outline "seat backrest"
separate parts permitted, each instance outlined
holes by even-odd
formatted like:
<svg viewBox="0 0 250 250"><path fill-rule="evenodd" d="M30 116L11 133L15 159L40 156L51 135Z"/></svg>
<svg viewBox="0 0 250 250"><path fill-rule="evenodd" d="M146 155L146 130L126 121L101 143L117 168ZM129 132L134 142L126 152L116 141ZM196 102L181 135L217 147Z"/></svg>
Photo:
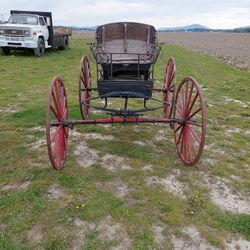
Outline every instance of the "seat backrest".
<svg viewBox="0 0 250 250"><path fill-rule="evenodd" d="M102 48L102 51L108 53L151 53L150 48L155 45L156 39L156 32L154 27L150 25L139 23L124 22L120 23L113 23L107 24L97 27L96 34L96 44L97 48Z"/></svg>

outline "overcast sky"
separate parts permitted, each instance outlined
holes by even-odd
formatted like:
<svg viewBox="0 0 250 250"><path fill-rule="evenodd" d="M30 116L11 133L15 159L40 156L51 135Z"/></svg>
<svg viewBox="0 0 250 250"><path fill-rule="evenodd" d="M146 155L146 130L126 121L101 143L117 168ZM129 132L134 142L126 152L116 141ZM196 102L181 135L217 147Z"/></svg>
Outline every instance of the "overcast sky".
<svg viewBox="0 0 250 250"><path fill-rule="evenodd" d="M244 26L250 26L250 0L170 0L128 0L124 1L120 0L69 0L71 1L61 0L0 0L0 14L6 19L11 9L22 10L52 11L55 25L93 26L111 22L124 21L131 21L142 22L154 25L156 28L165 27L171 27L188 25L196 23L207 26L210 28L232 28Z"/></svg>

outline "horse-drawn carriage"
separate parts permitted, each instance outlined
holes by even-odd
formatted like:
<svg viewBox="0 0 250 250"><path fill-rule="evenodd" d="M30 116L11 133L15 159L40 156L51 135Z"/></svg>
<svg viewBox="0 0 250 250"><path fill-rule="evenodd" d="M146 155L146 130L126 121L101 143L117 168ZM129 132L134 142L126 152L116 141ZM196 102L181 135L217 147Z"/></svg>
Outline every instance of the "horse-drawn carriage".
<svg viewBox="0 0 250 250"><path fill-rule="evenodd" d="M205 106L202 94L199 86L196 80L189 76L184 78L177 88L176 85L176 69L174 59L170 58L167 64L164 79L163 86L159 88L154 87L154 67L160 52L160 46L158 46L156 38L156 31L153 26L139 23L124 22L107 24L97 27L95 43L89 45L96 62L97 82L96 86L92 87L91 82L91 77L89 59L85 56L82 58L80 66L79 89L79 97L80 109L83 120L69 120L68 115L68 108L66 92L64 84L61 78L57 76L52 79L47 100L46 129L48 150L51 163L55 169L62 169L66 158L68 147L69 128L73 128L74 125L129 123L139 124L140 123L157 123L170 124L170 128L173 129L174 139L178 153L182 161L187 165L195 165L199 160L203 150L206 130L205 111ZM107 113L107 118L97 119L89 119L89 114L92 109L100 110ZM109 107L109 98L120 98L124 103L123 108L115 108ZM129 108L129 101L132 97L141 99L143 104L141 108ZM154 111L157 109L163 109L163 117L154 117L142 116L147 112ZM160 103L157 107L148 107L148 102ZM162 99L154 97L154 92L162 93ZM95 105L95 100L103 100L103 105ZM93 95L94 91L98 94Z"/></svg>

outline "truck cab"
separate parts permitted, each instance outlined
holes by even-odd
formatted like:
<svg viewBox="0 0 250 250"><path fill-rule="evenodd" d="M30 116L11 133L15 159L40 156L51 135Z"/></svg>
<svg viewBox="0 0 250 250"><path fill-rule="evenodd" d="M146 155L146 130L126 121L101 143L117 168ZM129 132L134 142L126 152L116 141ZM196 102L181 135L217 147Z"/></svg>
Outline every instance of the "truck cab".
<svg viewBox="0 0 250 250"><path fill-rule="evenodd" d="M43 56L45 52L45 49L55 47L64 49L68 47L68 37L72 33L63 32L63 34L60 33L54 34L53 30L52 21L52 16L50 12L40 12L18 11L11 11L10 17L7 23L0 25L0 52L2 55L6 55L10 54L11 49L19 48L23 48L32 49L36 56Z"/></svg>

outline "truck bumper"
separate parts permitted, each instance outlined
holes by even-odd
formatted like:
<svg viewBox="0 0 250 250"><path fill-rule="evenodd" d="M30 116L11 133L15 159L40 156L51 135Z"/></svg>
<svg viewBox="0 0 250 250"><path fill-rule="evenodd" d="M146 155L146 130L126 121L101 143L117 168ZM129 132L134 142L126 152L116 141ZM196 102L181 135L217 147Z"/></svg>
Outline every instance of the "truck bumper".
<svg viewBox="0 0 250 250"><path fill-rule="evenodd" d="M19 37L14 37L0 36L0 47L5 47L22 48L29 48L33 49L37 48L37 42L36 40L35 42L33 38Z"/></svg>

